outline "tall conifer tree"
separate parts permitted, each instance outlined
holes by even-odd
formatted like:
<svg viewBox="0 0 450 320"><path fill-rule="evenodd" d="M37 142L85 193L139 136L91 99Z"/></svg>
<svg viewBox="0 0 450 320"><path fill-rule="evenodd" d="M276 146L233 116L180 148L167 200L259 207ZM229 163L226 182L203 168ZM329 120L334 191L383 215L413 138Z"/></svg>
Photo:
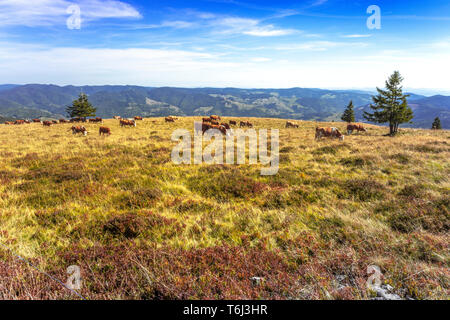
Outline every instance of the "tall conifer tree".
<svg viewBox="0 0 450 320"><path fill-rule="evenodd" d="M401 85L403 79L398 71L395 71L386 82L386 88L385 90L377 88L378 95L372 97L374 104L370 106L374 113L364 112L364 118L370 122L379 123L389 123L390 135L395 135L398 131L399 124L408 123L413 119L413 113L411 109L408 105L407 99L408 95L403 94L403 88Z"/></svg>
<svg viewBox="0 0 450 320"><path fill-rule="evenodd" d="M70 117L74 118L75 117L87 117L96 116L96 110L88 100L87 94L81 93L78 99L73 101L71 106L68 106L66 110Z"/></svg>
<svg viewBox="0 0 450 320"><path fill-rule="evenodd" d="M352 101L350 101L350 102L343 114L341 118L341 120L346 122L350 123L355 121L354 110L354 106Z"/></svg>

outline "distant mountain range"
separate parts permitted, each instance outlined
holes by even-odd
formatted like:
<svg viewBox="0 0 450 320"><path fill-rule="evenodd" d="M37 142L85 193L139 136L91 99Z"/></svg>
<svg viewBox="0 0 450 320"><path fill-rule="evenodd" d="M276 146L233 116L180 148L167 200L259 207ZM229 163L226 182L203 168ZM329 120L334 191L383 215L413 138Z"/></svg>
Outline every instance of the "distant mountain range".
<svg viewBox="0 0 450 320"><path fill-rule="evenodd" d="M297 88L287 89L271 89L201 88L194 89L165 87L158 88L134 86L64 86L31 84L29 85L0 85L0 122L10 118L22 119L41 118L61 118L67 116L65 109L82 91L88 95L91 102L97 109L97 116L106 118L118 115L125 117L137 116L151 117L172 115L187 116L196 116L212 114L241 117L265 117L328 121L338 120L350 100L355 103L357 120L362 121L362 113L372 101L370 92L355 90L332 90ZM444 128L450 129L450 97L444 96L425 97L421 95L411 94L409 101L415 115L413 127L430 128L434 118L438 115Z"/></svg>

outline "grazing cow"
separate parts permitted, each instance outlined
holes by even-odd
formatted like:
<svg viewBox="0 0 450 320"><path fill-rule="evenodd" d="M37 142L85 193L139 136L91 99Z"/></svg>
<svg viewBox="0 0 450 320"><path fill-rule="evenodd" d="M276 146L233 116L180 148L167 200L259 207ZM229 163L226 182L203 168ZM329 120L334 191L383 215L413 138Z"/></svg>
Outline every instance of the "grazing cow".
<svg viewBox="0 0 450 320"><path fill-rule="evenodd" d="M207 123L211 123L211 118L202 118L202 122Z"/></svg>
<svg viewBox="0 0 450 320"><path fill-rule="evenodd" d="M100 127L99 130L99 135L109 135L107 136L111 135L111 131L110 128L106 127Z"/></svg>
<svg viewBox="0 0 450 320"><path fill-rule="evenodd" d="M13 122L6 121L5 124L6 125L12 125L15 123Z"/></svg>
<svg viewBox="0 0 450 320"><path fill-rule="evenodd" d="M337 128L333 127L322 128L316 127L316 130L315 139L319 139L323 137L338 138L342 141L344 140L344 135L341 134Z"/></svg>
<svg viewBox="0 0 450 320"><path fill-rule="evenodd" d="M118 120L123 119L119 116L114 116L113 119Z"/></svg>
<svg viewBox="0 0 450 320"><path fill-rule="evenodd" d="M248 121L243 122L242 120L240 123L240 127L246 127L253 128L253 124Z"/></svg>
<svg viewBox="0 0 450 320"><path fill-rule="evenodd" d="M363 132L367 132L367 130L360 124L348 124L347 127L347 134L350 135L352 134L354 130L358 131L358 132L362 131Z"/></svg>
<svg viewBox="0 0 450 320"><path fill-rule="evenodd" d="M211 129L215 129L219 130L222 134L227 135L227 130L224 126L220 125L214 125L206 123L203 123L202 126L202 130L203 134L209 130Z"/></svg>
<svg viewBox="0 0 450 320"><path fill-rule="evenodd" d="M134 120L138 120L142 121L143 119L143 117L137 116L136 117L135 115Z"/></svg>
<svg viewBox="0 0 450 320"><path fill-rule="evenodd" d="M121 127L128 126L132 126L136 127L136 121L134 120L129 120L123 119L125 120L120 120L120 125Z"/></svg>
<svg viewBox="0 0 450 320"><path fill-rule="evenodd" d="M175 120L173 118L169 117L165 117L165 122L175 122Z"/></svg>
<svg viewBox="0 0 450 320"><path fill-rule="evenodd" d="M179 120L179 118L175 116L168 116L175 120Z"/></svg>
<svg viewBox="0 0 450 320"><path fill-rule="evenodd" d="M65 119L59 119L59 123L68 123L69 121Z"/></svg>
<svg viewBox="0 0 450 320"><path fill-rule="evenodd" d="M204 122L202 124L202 133L204 134L207 130L211 129L211 124Z"/></svg>
<svg viewBox="0 0 450 320"><path fill-rule="evenodd" d="M212 119L210 123L213 125L220 125L218 121L213 120Z"/></svg>
<svg viewBox="0 0 450 320"><path fill-rule="evenodd" d="M212 120L218 121L221 120L221 117L217 115L211 115L210 118Z"/></svg>
<svg viewBox="0 0 450 320"><path fill-rule="evenodd" d="M50 127L54 124L50 121L44 121L42 122L43 126L47 126Z"/></svg>
<svg viewBox="0 0 450 320"><path fill-rule="evenodd" d="M35 123L41 123L41 120L39 119L33 119L32 121Z"/></svg>
<svg viewBox="0 0 450 320"><path fill-rule="evenodd" d="M86 136L88 132L86 128L83 126L72 126L72 128L71 129L73 134L81 133L85 136Z"/></svg>
<svg viewBox="0 0 450 320"><path fill-rule="evenodd" d="M31 124L31 121L27 120L25 120L25 124Z"/></svg>
<svg viewBox="0 0 450 320"><path fill-rule="evenodd" d="M286 124L286 128L299 128L299 125L294 123L290 121L287 121Z"/></svg>
<svg viewBox="0 0 450 320"><path fill-rule="evenodd" d="M235 125L236 127L237 123L238 122L231 120L230 120L229 123L231 125Z"/></svg>
<svg viewBox="0 0 450 320"><path fill-rule="evenodd" d="M231 128L229 124L227 123L222 123L219 125L223 126L228 130L232 129Z"/></svg>
<svg viewBox="0 0 450 320"><path fill-rule="evenodd" d="M21 125L25 123L25 120L17 120L13 123L16 125Z"/></svg>
<svg viewBox="0 0 450 320"><path fill-rule="evenodd" d="M72 118L70 121L70 123L74 123L75 121L75 123L82 122L84 123L87 122L86 118L84 117L75 117L77 118Z"/></svg>
<svg viewBox="0 0 450 320"><path fill-rule="evenodd" d="M212 127L211 125L212 129L216 129L220 131L223 135L227 135L227 130L224 126L220 125L212 125Z"/></svg>
<svg viewBox="0 0 450 320"><path fill-rule="evenodd" d="M204 123L206 122L202 123L202 132L203 134L208 130L212 128L212 125L209 123Z"/></svg>
<svg viewBox="0 0 450 320"><path fill-rule="evenodd" d="M102 123L103 121L103 119L99 117L97 117L93 119L89 119L89 122L92 123Z"/></svg>

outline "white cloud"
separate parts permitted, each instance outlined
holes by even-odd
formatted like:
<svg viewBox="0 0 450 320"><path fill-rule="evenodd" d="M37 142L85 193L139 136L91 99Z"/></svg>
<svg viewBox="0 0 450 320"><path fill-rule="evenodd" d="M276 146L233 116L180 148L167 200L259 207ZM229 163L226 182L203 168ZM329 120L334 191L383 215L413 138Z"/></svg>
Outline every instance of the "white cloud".
<svg viewBox="0 0 450 320"><path fill-rule="evenodd" d="M66 11L68 7L74 4L79 5L81 12L81 18L85 21L91 21L106 18L141 18L140 13L132 6L122 1L110 0L80 0L76 1L58 0L0 0L0 26L15 26L20 25L33 27L38 26L49 26L63 24L70 15Z"/></svg>
<svg viewBox="0 0 450 320"><path fill-rule="evenodd" d="M148 49L136 48L122 49L51 48L11 43L0 43L0 83L46 83L83 85L84 84L130 84L154 86L174 86L197 87L201 86L238 87L323 87L368 87L383 86L386 79L394 70L399 70L405 78L405 86L440 89L448 82L446 77L450 72L450 64L447 63L450 50L439 50L439 52L425 54L421 51L414 52L406 50L401 52L387 51L373 52L370 56L366 53L358 53L348 49L345 54L313 54L299 55L295 52L287 58L279 55L271 56L272 60L260 53L233 56L194 51L167 49ZM329 43L330 48L340 43Z"/></svg>
<svg viewBox="0 0 450 320"><path fill-rule="evenodd" d="M254 62L260 63L272 61L271 60L270 58L260 57L254 57L256 58L252 58L251 61Z"/></svg>
<svg viewBox="0 0 450 320"><path fill-rule="evenodd" d="M274 49L281 51L326 51L330 49L345 45L347 45L346 44L342 42L322 41L311 41L307 42L301 43L296 44L280 46L279 46Z"/></svg>
<svg viewBox="0 0 450 320"><path fill-rule="evenodd" d="M215 70L234 68L237 64L232 62L220 61L217 56L208 53L177 50L145 49L136 48L122 49L51 48L44 48L35 46L19 45L0 43L0 83L5 83L11 81L15 83L49 83L66 84L135 83L139 84L150 83L157 85L175 84L186 85L193 79L208 79L209 73Z"/></svg>
<svg viewBox="0 0 450 320"><path fill-rule="evenodd" d="M370 34L351 34L349 35L344 35L341 37L346 38L367 38L373 36Z"/></svg>
<svg viewBox="0 0 450 320"><path fill-rule="evenodd" d="M294 31L293 30L285 29L276 29L272 26L271 25L263 27L257 28L256 28L246 31L243 32L243 34L248 35L260 37L266 37L279 36L288 35L294 33Z"/></svg>
<svg viewBox="0 0 450 320"><path fill-rule="evenodd" d="M278 28L271 24L263 24L261 20L240 17L220 16L204 13L193 14L189 14L197 19L193 21L175 20L166 20L158 24L142 25L133 26L136 29L154 29L171 27L169 28L179 29L200 28L213 31L215 34L234 35L238 34L259 37L269 37L282 36L302 32L298 30Z"/></svg>
<svg viewBox="0 0 450 320"><path fill-rule="evenodd" d="M431 44L431 46L437 49L450 49L450 39L444 39L442 40Z"/></svg>
<svg viewBox="0 0 450 320"><path fill-rule="evenodd" d="M320 6L328 2L328 0L317 0L315 1L310 5L311 7Z"/></svg>
<svg viewBox="0 0 450 320"><path fill-rule="evenodd" d="M240 34L261 37L268 37L288 35L298 31L290 29L285 29L277 28L271 24L263 25L260 20L236 17L226 17L217 19L211 22L211 25L217 28L221 34Z"/></svg>
<svg viewBox="0 0 450 320"><path fill-rule="evenodd" d="M164 21L161 25L161 27L170 27L178 29L181 29L190 28L196 25L194 22L184 21L178 20L176 21Z"/></svg>

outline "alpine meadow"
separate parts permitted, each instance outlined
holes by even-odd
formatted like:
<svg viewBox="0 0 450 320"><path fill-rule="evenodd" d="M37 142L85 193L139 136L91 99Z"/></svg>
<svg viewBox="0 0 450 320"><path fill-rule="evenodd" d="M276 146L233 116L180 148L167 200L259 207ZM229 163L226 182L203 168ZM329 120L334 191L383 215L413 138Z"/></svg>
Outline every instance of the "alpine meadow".
<svg viewBox="0 0 450 320"><path fill-rule="evenodd" d="M146 118L134 128L120 127L117 119L103 122L113 131L110 137L97 136L98 124L85 124L89 134L85 137L68 133L72 124L60 124L47 128L38 123L21 126L0 126L1 240L16 252L56 277L66 279L65 266L78 265L83 271L83 286L79 293L90 299L368 299L376 293L366 288L367 266L374 264L381 268L385 281L402 297L444 299L448 297L449 178L450 135L446 130L401 129L397 137L386 137L387 128L368 125L366 133L355 133L344 140L314 140L314 127L336 125L345 133L345 124L298 121L299 128L285 129L285 121L274 119L250 119L256 128L278 128L280 132L280 167L277 175L262 177L258 165L176 165L171 162L170 151L176 143L170 140L171 131L178 128L193 128L193 122L202 118L184 117L174 123L166 123L163 118ZM70 292L15 258L7 251L2 251L0 263L0 294L7 299L77 299ZM252 277L264 278L264 283L255 287Z"/></svg>
<svg viewBox="0 0 450 320"><path fill-rule="evenodd" d="M398 300L389 304L415 313L414 307L427 311L428 318L450 299L450 31L450 6L447 0L418 1L258 0L145 1L141 0L0 0L0 297L15 315L23 310L42 315L33 308L43 305L47 315L95 315L81 309L99 300L99 318L109 318L105 312L132 317L163 315L166 319L286 319L311 313L320 318L322 312L362 317L353 307L360 305L378 315L393 315L380 300ZM419 300L440 300L431 309ZM325 300L353 300L351 304ZM27 306L23 300L41 300Z"/></svg>

